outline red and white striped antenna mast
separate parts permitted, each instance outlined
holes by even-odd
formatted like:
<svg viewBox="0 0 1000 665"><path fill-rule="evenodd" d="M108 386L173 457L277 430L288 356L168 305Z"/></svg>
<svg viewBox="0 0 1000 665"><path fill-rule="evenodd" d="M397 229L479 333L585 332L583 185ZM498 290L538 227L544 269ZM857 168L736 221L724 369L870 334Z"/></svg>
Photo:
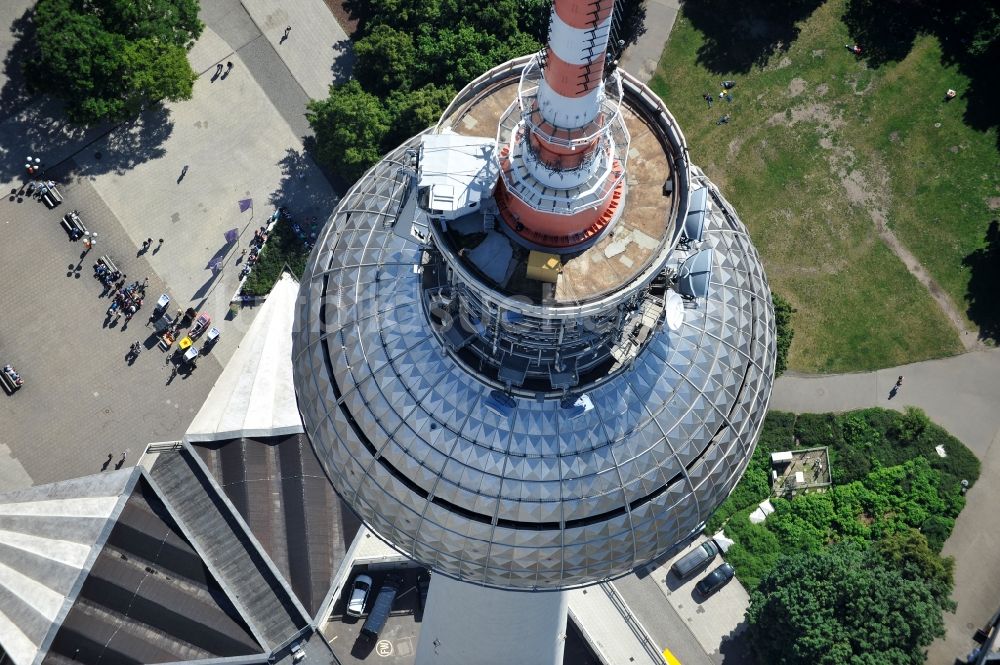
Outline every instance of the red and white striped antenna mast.
<svg viewBox="0 0 1000 665"><path fill-rule="evenodd" d="M625 167L629 137L620 114L621 84L617 71L605 77L609 37L612 30L614 0L554 0L547 46L523 72L517 100L501 119L497 142L500 147L501 177L495 198L508 229L527 247L563 253L577 252L596 242L611 225L622 208L625 191Z"/></svg>

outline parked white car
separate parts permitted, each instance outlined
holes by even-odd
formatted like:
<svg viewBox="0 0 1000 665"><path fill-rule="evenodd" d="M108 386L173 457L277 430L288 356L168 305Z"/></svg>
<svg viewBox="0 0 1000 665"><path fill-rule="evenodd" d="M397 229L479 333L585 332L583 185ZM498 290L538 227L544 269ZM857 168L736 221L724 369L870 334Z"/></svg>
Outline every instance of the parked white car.
<svg viewBox="0 0 1000 665"><path fill-rule="evenodd" d="M369 593L373 582L372 578L366 575L357 575L352 586L346 610L346 614L350 616L357 617L362 616Z"/></svg>

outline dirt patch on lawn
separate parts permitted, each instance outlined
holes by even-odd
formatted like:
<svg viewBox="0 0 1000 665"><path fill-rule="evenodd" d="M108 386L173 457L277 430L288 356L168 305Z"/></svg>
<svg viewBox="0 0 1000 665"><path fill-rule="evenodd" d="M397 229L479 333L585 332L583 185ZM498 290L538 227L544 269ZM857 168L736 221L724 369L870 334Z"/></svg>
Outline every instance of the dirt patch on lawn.
<svg viewBox="0 0 1000 665"><path fill-rule="evenodd" d="M990 210L995 210L1000 209L1000 197L991 197L985 200Z"/></svg>
<svg viewBox="0 0 1000 665"><path fill-rule="evenodd" d="M795 78L789 83L788 90L788 95L793 98L796 97L804 92L807 86L807 82L803 79L799 78Z"/></svg>

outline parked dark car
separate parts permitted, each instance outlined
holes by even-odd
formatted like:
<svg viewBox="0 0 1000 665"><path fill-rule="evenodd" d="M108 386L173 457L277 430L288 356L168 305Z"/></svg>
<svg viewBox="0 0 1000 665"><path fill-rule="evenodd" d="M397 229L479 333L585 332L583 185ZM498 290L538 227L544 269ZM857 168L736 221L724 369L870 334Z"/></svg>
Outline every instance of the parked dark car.
<svg viewBox="0 0 1000 665"><path fill-rule="evenodd" d="M709 596L730 581L734 576L735 572L733 567L728 563L723 563L696 584L697 591L703 596Z"/></svg>
<svg viewBox="0 0 1000 665"><path fill-rule="evenodd" d="M389 616L396 596L403 582L402 578L397 575L390 574L386 576L360 632L361 636L371 641L376 641Z"/></svg>

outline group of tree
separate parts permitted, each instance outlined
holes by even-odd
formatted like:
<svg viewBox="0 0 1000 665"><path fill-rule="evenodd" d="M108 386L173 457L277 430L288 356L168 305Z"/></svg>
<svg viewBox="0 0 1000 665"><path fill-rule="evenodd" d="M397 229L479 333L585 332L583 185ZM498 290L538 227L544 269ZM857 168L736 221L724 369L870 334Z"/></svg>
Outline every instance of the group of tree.
<svg viewBox="0 0 1000 665"><path fill-rule="evenodd" d="M331 86L329 98L310 102L308 117L315 133L317 158L346 180L352 183L383 154L436 122L456 91L479 75L504 61L539 50L546 37L551 0L353 0L347 6L359 22L354 38L355 63L353 80ZM614 37L630 44L644 31L644 0L619 0Z"/></svg>
<svg viewBox="0 0 1000 665"><path fill-rule="evenodd" d="M921 665L926 661L925 648L936 638L944 635L942 611L955 609L950 597L953 580L951 559L942 559L930 549L919 531L911 530L892 535L875 545L846 540L825 548L791 554L781 559L752 592L747 616L749 642L758 662L776 665L865 665L872 662L887 665Z"/></svg>
<svg viewBox="0 0 1000 665"><path fill-rule="evenodd" d="M30 86L65 100L67 113L72 121L87 123L106 119L118 120L133 116L148 105L165 99L173 101L190 98L196 76L187 59L187 51L202 32L203 26L198 17L198 0L148 0L140 4L129 0L39 0L34 13L35 53L27 61L25 72Z"/></svg>
<svg viewBox="0 0 1000 665"><path fill-rule="evenodd" d="M942 632L941 612L950 608L952 561L938 555L964 505L963 479L969 487L978 479L980 464L969 449L931 421L921 410L911 408L903 413L875 408L843 414L769 414L743 480L706 524L709 534L723 527L734 543L726 554L742 582L753 592L748 618L750 640L760 663L922 663L923 649ZM759 502L771 496L771 451L828 446L833 484L827 491L769 498L775 510L762 524L752 524L747 517Z"/></svg>

